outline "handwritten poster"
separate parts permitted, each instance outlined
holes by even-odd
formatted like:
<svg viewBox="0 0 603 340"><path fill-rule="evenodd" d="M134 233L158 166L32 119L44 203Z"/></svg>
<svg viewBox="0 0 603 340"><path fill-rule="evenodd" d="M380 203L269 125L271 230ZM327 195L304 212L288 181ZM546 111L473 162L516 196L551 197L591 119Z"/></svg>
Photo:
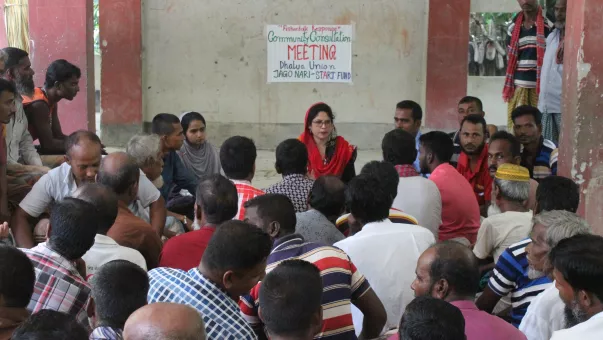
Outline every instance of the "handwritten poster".
<svg viewBox="0 0 603 340"><path fill-rule="evenodd" d="M349 25L267 25L267 74L268 82L319 82L352 83L352 45L353 27Z"/></svg>

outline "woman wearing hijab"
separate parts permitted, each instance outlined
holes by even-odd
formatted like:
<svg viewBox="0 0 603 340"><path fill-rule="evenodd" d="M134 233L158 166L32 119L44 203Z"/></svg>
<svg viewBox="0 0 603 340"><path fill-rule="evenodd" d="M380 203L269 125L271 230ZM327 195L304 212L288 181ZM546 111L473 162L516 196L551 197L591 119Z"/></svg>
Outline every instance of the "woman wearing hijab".
<svg viewBox="0 0 603 340"><path fill-rule="evenodd" d="M184 132L185 138L183 145L180 150L179 154L186 168L193 173L197 180L208 175L220 173L221 167L218 150L210 143L206 139L206 122L204 118L200 113L194 112L187 112L181 118L181 124Z"/></svg>
<svg viewBox="0 0 603 340"><path fill-rule="evenodd" d="M324 175L334 175L340 177L344 183L349 182L355 175L354 163L357 155L357 151L356 147L347 142L343 137L337 135L334 123L334 116L331 108L326 103L316 103L307 111L306 115L304 131L299 138L307 147L309 160L308 165L308 169L309 175L313 178L317 178Z"/></svg>

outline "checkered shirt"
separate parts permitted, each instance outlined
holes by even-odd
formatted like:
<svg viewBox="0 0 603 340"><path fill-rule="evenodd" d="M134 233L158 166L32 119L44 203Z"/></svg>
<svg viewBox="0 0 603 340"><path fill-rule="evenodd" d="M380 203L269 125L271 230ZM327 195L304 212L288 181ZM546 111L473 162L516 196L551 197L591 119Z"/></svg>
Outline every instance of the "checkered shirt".
<svg viewBox="0 0 603 340"><path fill-rule="evenodd" d="M238 197L238 212L235 218L239 220L243 220L245 216L245 210L244 206L245 202L254 198L261 195L265 195L263 191L253 187L249 181L231 180L235 185L237 189Z"/></svg>
<svg viewBox="0 0 603 340"><path fill-rule="evenodd" d="M268 194L281 194L287 196L292 202L295 208L296 213L306 212L308 209L308 198L313 186L314 182L305 175L301 174L291 174L284 177L280 182L273 185L264 191Z"/></svg>
<svg viewBox="0 0 603 340"><path fill-rule="evenodd" d="M91 291L91 287L79 274L73 262L66 259L59 254L48 247L44 242L31 249L20 249L30 258L35 270L36 280L32 297L27 308L32 314L44 309L48 309L56 311L63 312L76 318L78 322L88 330L90 330L86 309L89 299Z"/></svg>
<svg viewBox="0 0 603 340"><path fill-rule="evenodd" d="M208 339L233 340L247 340L258 339L252 329L241 315L237 303L216 285L207 279L195 268L187 272L182 270L170 268L157 268L149 272L150 287L148 298L148 303L165 302L178 303L192 306L202 315Z"/></svg>

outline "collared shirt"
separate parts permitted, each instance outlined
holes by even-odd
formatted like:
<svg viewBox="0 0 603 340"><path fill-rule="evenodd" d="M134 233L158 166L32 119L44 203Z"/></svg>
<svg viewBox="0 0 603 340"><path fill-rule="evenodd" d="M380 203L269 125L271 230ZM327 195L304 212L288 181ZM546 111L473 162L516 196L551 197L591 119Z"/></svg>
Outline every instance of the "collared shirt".
<svg viewBox="0 0 603 340"><path fill-rule="evenodd" d="M454 168L449 164L440 164L432 173L429 179L435 183L440 192L442 203L442 223L439 229L439 240L441 241L463 237L467 239L471 244L475 243L478 230L480 226L480 213L479 206L475 197L473 189L467 180Z"/></svg>
<svg viewBox="0 0 603 340"><path fill-rule="evenodd" d="M531 240L527 239L512 245L504 251L497 262L492 275L488 283L489 288L496 294L502 297L510 293L512 308L511 314L512 324L517 328L522 320L528 307L534 298L552 284L551 279L546 276L533 280L528 277L528 267L527 254L525 249Z"/></svg>
<svg viewBox="0 0 603 340"><path fill-rule="evenodd" d="M251 183L252 182L240 180L231 180L235 185L237 189L238 197L238 212L234 219L243 220L245 215L245 210L244 205L247 201L264 194L264 192L252 186Z"/></svg>
<svg viewBox="0 0 603 340"><path fill-rule="evenodd" d="M420 153L420 138L422 134L419 130L415 138L416 146L417 156L413 164L414 167L416 171L420 173L421 171L420 163L419 159Z"/></svg>
<svg viewBox="0 0 603 340"><path fill-rule="evenodd" d="M556 175L557 173L558 150L556 145L551 141L542 137L541 138L537 155L530 168L527 164L527 158L529 156L525 151L525 149L522 144L521 165L529 169L531 178L537 181L552 175Z"/></svg>
<svg viewBox="0 0 603 340"><path fill-rule="evenodd" d="M564 315L565 305L559 294L558 290L553 283L550 287L546 289L534 299L528 308L526 313L521 322L519 329L526 335L529 340L549 340L552 336L554 332L566 328Z"/></svg>
<svg viewBox="0 0 603 340"><path fill-rule="evenodd" d="M150 288L148 294L148 303L167 302L185 304L195 308L201 315L205 324L207 339L242 340L254 340L258 338L240 313L238 305L225 291L202 275L197 268L192 269L187 272L182 270L170 268L157 268L149 272Z"/></svg>
<svg viewBox="0 0 603 340"><path fill-rule="evenodd" d="M0 307L0 340L9 340L12 336L13 331L30 317L30 313L24 308L20 308Z"/></svg>
<svg viewBox="0 0 603 340"><path fill-rule="evenodd" d="M465 331L467 340L481 340L485 339L492 340L525 340L526 336L516 328L502 319L498 317L479 310L473 301L459 301L461 300L449 302L453 305L459 308L465 319Z"/></svg>
<svg viewBox="0 0 603 340"><path fill-rule="evenodd" d="M332 245L337 242L343 240L345 237L332 222L327 219L324 215L317 210L312 209L305 212L296 214L297 220L296 229L295 227L296 233L301 235L305 241L310 242L323 243L328 245Z"/></svg>
<svg viewBox="0 0 603 340"><path fill-rule="evenodd" d="M437 240L438 238L438 230L442 222L442 201L439 189L434 182L420 176L418 174L410 177L404 176L415 170L410 166L403 166L397 165L396 168L400 176L397 192L398 193L392 205L393 208L403 211L416 218L419 224L432 232ZM401 171L402 167L406 167L407 171Z"/></svg>
<svg viewBox="0 0 603 340"><path fill-rule="evenodd" d="M395 208L391 208L389 214L388 219L394 223L419 225L417 219L413 216L407 214L400 210ZM339 217L336 221L336 227L343 235L347 237L350 233L350 229L348 221L350 214L348 213Z"/></svg>
<svg viewBox="0 0 603 340"><path fill-rule="evenodd" d="M563 64L557 64L557 56L560 39L560 33L559 29L555 29L547 38L546 46L541 73L541 83L538 105L539 110L544 113L561 113L562 78L563 74Z"/></svg>
<svg viewBox="0 0 603 340"><path fill-rule="evenodd" d="M527 238L532 227L533 211L524 212L508 211L484 219L478 232L477 240L473 249L474 254L480 259L485 259L492 255L494 259L494 263L496 263L503 251L510 246Z"/></svg>
<svg viewBox="0 0 603 340"><path fill-rule="evenodd" d="M163 160L164 164L162 175L164 183L163 187L160 189L161 195L167 202L170 194L174 189L175 187L186 190L192 195L196 195L196 191L198 182L194 176L184 165L176 151L169 151Z"/></svg>
<svg viewBox="0 0 603 340"><path fill-rule="evenodd" d="M320 333L316 335L314 339L356 339L351 312L351 302L362 296L370 289L370 285L345 253L340 249L315 243L306 243L300 235L294 234L277 240L267 261L266 274L274 269L280 262L290 259L297 259L307 261L317 266L320 271L323 282L323 325ZM250 295L242 296L239 302L242 314L249 323L256 329L261 329L262 323L258 316L260 282L251 290Z"/></svg>
<svg viewBox="0 0 603 340"><path fill-rule="evenodd" d="M86 272L88 278L95 274L98 269L103 265L111 261L118 260L125 260L134 263L146 271L147 270L146 261L139 251L128 247L121 246L113 239L105 235L97 234L95 237L95 241L92 247L82 258L85 262L87 271Z"/></svg>
<svg viewBox="0 0 603 340"><path fill-rule="evenodd" d="M34 146L32 137L29 132L28 127L28 121L23 109L21 98L18 95L15 100L15 105L16 111L14 115L6 126L6 134L5 139L7 146L8 164L16 164L20 161L26 165L43 166L41 159Z"/></svg>
<svg viewBox="0 0 603 340"><path fill-rule="evenodd" d="M44 242L31 249L21 249L29 258L34 266L36 277L33 294L27 308L32 313L36 313L43 309L48 309L65 313L74 317L83 326L87 329L90 328L86 309L89 299L91 291L91 287L79 273L76 268L74 262L66 259L49 247Z"/></svg>
<svg viewBox="0 0 603 340"><path fill-rule="evenodd" d="M208 244L216 229L214 226L205 226L197 230L193 231L176 236L168 240L164 245L161 253L159 267L167 267L185 270L187 271L200 265L201 259Z"/></svg>
<svg viewBox="0 0 603 340"><path fill-rule="evenodd" d="M603 312L599 312L599 313L593 316L588 320L573 327L568 329L557 331L553 334L551 340L600 340L603 333Z"/></svg>
<svg viewBox="0 0 603 340"><path fill-rule="evenodd" d="M403 224L395 224L388 219L366 224L359 232L334 245L346 252L357 267L371 283L371 287L382 302L387 312L386 330L398 327L400 319L408 303L412 301L414 297L413 291L410 287L415 277L415 268L418 257L436 241L433 234L427 229L417 225ZM354 324L357 334L362 330L363 320L363 314L356 307L352 307L352 313Z"/></svg>
<svg viewBox="0 0 603 340"><path fill-rule="evenodd" d="M265 190L265 194L281 194L287 196L293 203L296 212L304 212L308 210L308 198L312 188L314 181L310 179L305 175L301 174L291 174L283 177L282 181L271 186Z"/></svg>
<svg viewBox="0 0 603 340"><path fill-rule="evenodd" d="M457 170L471 185L479 205L482 206L491 201L492 184L493 180L489 172L488 159L488 146L486 143L479 157L475 173L471 168L469 156L464 152L462 151L458 161Z"/></svg>
<svg viewBox="0 0 603 340"><path fill-rule="evenodd" d="M37 217L45 211L49 207L52 202L59 201L72 195L77 188L75 180L71 171L71 165L64 163L56 168L51 170L37 181L27 196L21 201L20 206L27 214L33 217ZM137 198L144 207L148 207L154 202L158 200L160 196L159 192L146 176L141 175L139 181L138 196Z"/></svg>
<svg viewBox="0 0 603 340"><path fill-rule="evenodd" d="M122 329L118 329L110 327L97 327L90 335L89 340L123 340Z"/></svg>

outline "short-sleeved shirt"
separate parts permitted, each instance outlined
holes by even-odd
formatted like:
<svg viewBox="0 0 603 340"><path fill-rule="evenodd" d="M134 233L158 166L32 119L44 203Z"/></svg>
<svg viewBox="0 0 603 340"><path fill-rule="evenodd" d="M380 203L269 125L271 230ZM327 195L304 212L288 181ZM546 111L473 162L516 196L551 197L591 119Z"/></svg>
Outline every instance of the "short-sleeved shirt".
<svg viewBox="0 0 603 340"><path fill-rule="evenodd" d="M527 238L532 226L533 211L523 212L509 211L492 216L484 219L478 232L477 240L473 249L474 254L480 259L485 259L492 255L496 264L502 252L510 246Z"/></svg>
<svg viewBox="0 0 603 340"><path fill-rule="evenodd" d="M557 175L558 150L556 145L551 141L542 137L541 138L538 153L532 167L527 166L527 159L528 155L524 152L524 149L522 145L521 161L521 165L529 169L531 178L539 182L541 180L552 175Z"/></svg>
<svg viewBox="0 0 603 340"><path fill-rule="evenodd" d="M304 212L308 210L308 198L313 186L314 181L310 179L305 175L301 174L292 174L283 177L283 180L271 186L265 190L265 194L281 194L287 196L292 202L295 208L296 213Z"/></svg>
<svg viewBox="0 0 603 340"><path fill-rule="evenodd" d="M520 32L518 46L518 50L517 65L514 76L515 86L523 88L536 88L537 86L537 35L537 25L535 24L529 30L522 26ZM544 22L544 32L545 38L549 36L550 30L545 17ZM512 37L515 26L515 16L513 22L509 27L507 36ZM510 45L511 38L509 38L506 45Z"/></svg>
<svg viewBox="0 0 603 340"><path fill-rule="evenodd" d="M238 212L234 219L243 220L245 215L245 210L244 205L247 201L264 194L264 192L252 186L251 182L247 181L237 180L231 180L235 185L237 190L238 196Z"/></svg>
<svg viewBox="0 0 603 340"><path fill-rule="evenodd" d="M187 271L191 269L199 266L204 252L207 247L210 240L214 233L216 228L212 226L205 226L197 230L173 237L164 244L163 249L161 253L159 267L167 267L185 270Z"/></svg>
<svg viewBox="0 0 603 340"><path fill-rule="evenodd" d="M546 289L533 300L528 308L526 313L518 329L523 332L530 340L548 340L552 337L553 333L566 327L565 322L565 305L559 294L559 292L554 283Z"/></svg>
<svg viewBox="0 0 603 340"><path fill-rule="evenodd" d="M465 320L465 331L467 340L481 340L485 339L492 340L525 340L526 336L516 328L511 325L502 319L498 317L479 310L473 301L452 301L451 304L458 308L461 312Z"/></svg>
<svg viewBox="0 0 603 340"><path fill-rule="evenodd" d="M442 201L442 224L440 227L438 236L440 241L464 237L472 244L476 242L477 233L480 226L480 213L479 206L475 197L473 189L467 180L454 168L449 164L445 163L438 166L432 173L429 179L434 182L439 189Z"/></svg>
<svg viewBox="0 0 603 340"><path fill-rule="evenodd" d="M345 237L332 222L327 219L324 215L315 209L312 209L305 212L299 213L296 214L297 220L296 229L296 233L301 235L307 242L312 242L323 243L328 245L332 245L337 242L343 240Z"/></svg>
<svg viewBox="0 0 603 340"><path fill-rule="evenodd" d="M323 324L320 333L316 335L314 339L356 339L351 312L351 302L357 299L371 289L369 283L343 251L337 248L316 243L307 243L300 235L294 234L277 240L267 262L266 274L268 273L284 260L295 259L307 261L317 266L320 271L323 282ZM262 329L262 323L258 316L260 281L251 291L249 295L242 296L239 303L242 314L254 329Z"/></svg>
<svg viewBox="0 0 603 340"><path fill-rule="evenodd" d="M125 260L137 265L146 271L147 270L146 261L139 251L128 247L121 246L107 235L97 234L95 237L95 241L93 247L81 258L85 261L87 272L86 270L87 279L94 275L101 266L109 262L116 260Z"/></svg>
<svg viewBox="0 0 603 340"><path fill-rule="evenodd" d="M493 180L489 172L488 159L488 145L485 145L479 157L477 165L476 172L473 172L470 165L470 161L468 155L463 151L458 159L457 170L471 185L479 205L482 206L491 201L492 184Z"/></svg>
<svg viewBox="0 0 603 340"><path fill-rule="evenodd" d="M528 277L528 266L526 247L531 241L529 238L512 245L504 251L497 262L492 275L488 283L489 288L497 295L503 297L510 293L512 307L511 316L513 326L518 327L532 300L552 284L552 280L546 276L533 280Z"/></svg>
<svg viewBox="0 0 603 340"><path fill-rule="evenodd" d="M41 178L32 188L28 195L20 202L20 207L29 215L33 217L37 217L43 213L53 202L61 200L72 195L77 188L75 180L71 171L71 165L64 163L56 168L51 170ZM154 202L158 200L160 196L159 192L146 176L141 174L139 181L138 195L137 199L145 208L150 206Z"/></svg>

